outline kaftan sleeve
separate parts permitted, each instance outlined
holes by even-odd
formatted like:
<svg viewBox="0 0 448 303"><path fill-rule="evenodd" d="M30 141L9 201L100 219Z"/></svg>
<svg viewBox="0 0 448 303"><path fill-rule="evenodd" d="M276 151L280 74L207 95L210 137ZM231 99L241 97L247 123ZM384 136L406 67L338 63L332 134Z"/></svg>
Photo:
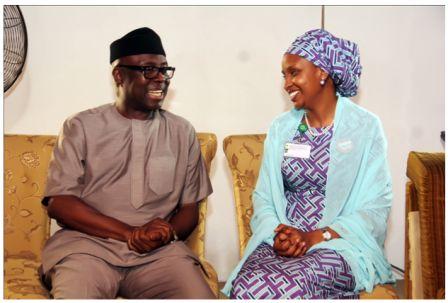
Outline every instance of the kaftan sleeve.
<svg viewBox="0 0 448 303"><path fill-rule="evenodd" d="M210 180L206 168L205 161L202 156L199 142L195 131L192 126L189 135L189 144L188 155L187 172L185 182L181 196L180 203L182 205L199 202L205 198L213 192Z"/></svg>
<svg viewBox="0 0 448 303"><path fill-rule="evenodd" d="M64 123L57 140L57 143L53 151L48 170L45 194L42 203L47 207L50 197L58 195L71 195L80 197L84 186L84 176L85 156L86 152L85 145L85 133L81 122L78 118L74 117L66 120Z"/></svg>

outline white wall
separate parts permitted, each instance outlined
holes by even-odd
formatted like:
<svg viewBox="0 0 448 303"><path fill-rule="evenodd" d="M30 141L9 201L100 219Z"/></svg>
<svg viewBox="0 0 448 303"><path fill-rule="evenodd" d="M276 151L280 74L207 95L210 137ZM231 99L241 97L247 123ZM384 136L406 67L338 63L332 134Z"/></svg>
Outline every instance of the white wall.
<svg viewBox="0 0 448 303"><path fill-rule="evenodd" d="M109 43L135 28L146 25L156 30L162 38L169 63L177 69L164 107L190 120L198 131L216 133L219 143L211 174L214 192L210 198L207 222L206 255L218 272L219 280L225 280L238 259L238 245L231 179L222 149L222 141L226 135L241 133L264 133L273 118L291 106L282 88L280 61L283 53L296 36L308 30L320 26L320 6L271 7L81 7L53 7L21 6L26 21L29 37L29 50L24 74L4 98L4 129L6 133L35 134L57 134L64 119L75 112L112 101L113 93L109 62ZM443 151L438 133L444 128L444 7L350 7L326 7L326 28L335 34L358 42L361 52L361 62L364 67L359 95L354 101L381 116L390 145L389 154L395 194L386 246L387 256L392 263L403 268L404 258L404 205L405 171L407 155L410 150L431 151Z"/></svg>

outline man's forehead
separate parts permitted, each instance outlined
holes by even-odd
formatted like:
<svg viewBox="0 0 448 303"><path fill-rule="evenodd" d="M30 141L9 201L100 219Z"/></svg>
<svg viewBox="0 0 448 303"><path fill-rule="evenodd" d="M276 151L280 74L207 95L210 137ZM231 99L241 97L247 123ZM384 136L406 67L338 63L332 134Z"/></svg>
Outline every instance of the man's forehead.
<svg viewBox="0 0 448 303"><path fill-rule="evenodd" d="M120 64L128 64L133 65L131 64L140 65L147 65L151 64L160 65L166 65L167 63L166 57L162 55L158 54L141 54L137 55L132 55L120 58Z"/></svg>

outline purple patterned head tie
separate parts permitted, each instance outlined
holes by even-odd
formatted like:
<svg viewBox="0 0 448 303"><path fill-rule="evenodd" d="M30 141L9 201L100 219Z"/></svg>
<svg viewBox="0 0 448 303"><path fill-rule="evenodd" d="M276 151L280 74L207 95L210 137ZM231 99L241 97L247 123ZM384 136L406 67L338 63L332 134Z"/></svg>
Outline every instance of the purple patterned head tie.
<svg viewBox="0 0 448 303"><path fill-rule="evenodd" d="M358 46L353 42L341 38L337 38L327 31L322 29L307 31L304 35L298 37L292 44L286 52L287 53L300 56L311 62L329 74L335 84L337 92L344 97L351 97L356 95L362 68L360 64L360 59Z"/></svg>

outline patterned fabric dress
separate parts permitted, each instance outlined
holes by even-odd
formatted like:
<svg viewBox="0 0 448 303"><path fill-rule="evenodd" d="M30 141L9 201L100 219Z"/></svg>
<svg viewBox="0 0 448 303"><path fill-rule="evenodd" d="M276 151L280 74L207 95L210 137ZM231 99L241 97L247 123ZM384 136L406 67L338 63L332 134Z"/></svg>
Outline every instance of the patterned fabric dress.
<svg viewBox="0 0 448 303"><path fill-rule="evenodd" d="M232 285L231 298L244 299L357 299L358 295L353 291L355 287L355 281L349 266L339 254L329 249L323 249L307 252L304 256L297 258L291 258L278 256L270 245L262 242L246 261ZM328 167L330 158L329 149L333 131L331 127L328 131L321 129L311 129L316 136L311 135L309 130L302 135L298 131L294 137L294 143L303 143L311 145L311 156L307 159L285 157L282 163L282 172L285 189L285 195L288 201L286 212L290 225L295 227L302 231L311 231L316 229L325 209L325 189Z"/></svg>

